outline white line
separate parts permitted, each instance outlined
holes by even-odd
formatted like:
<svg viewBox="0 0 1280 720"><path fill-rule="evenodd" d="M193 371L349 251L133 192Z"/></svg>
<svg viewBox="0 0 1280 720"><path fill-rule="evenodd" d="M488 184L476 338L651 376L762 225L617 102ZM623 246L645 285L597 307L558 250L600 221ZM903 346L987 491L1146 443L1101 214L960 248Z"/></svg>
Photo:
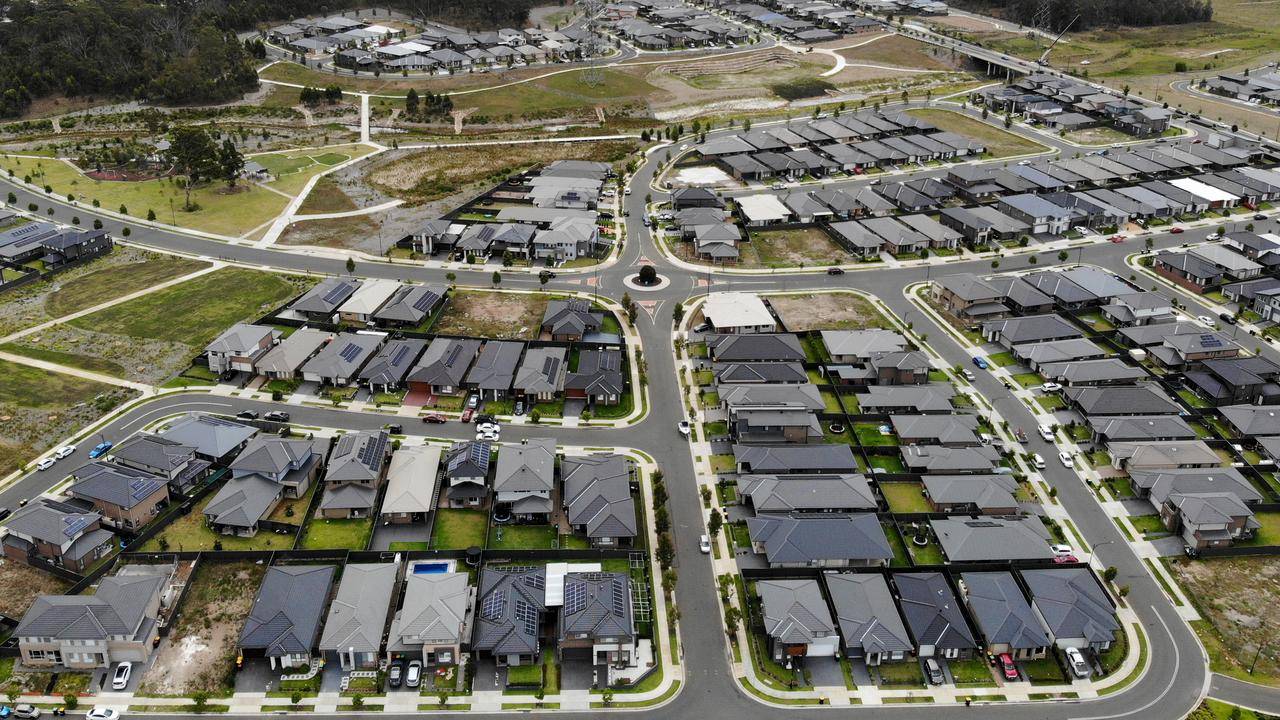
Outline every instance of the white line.
<svg viewBox="0 0 1280 720"><path fill-rule="evenodd" d="M1172 683L1155 698L1140 707L1128 712L1110 715L1090 716L1076 718L1072 720L1111 720L1137 714L1141 714L1162 701L1173 687ZM1180 668L1180 651L1169 627L1161 614L1157 611L1156 606L1150 606L1170 640L1173 647L1174 663L1172 675L1176 682ZM1148 668L1154 653L1154 642L1148 648ZM1144 668L1142 675L1146 674L1146 668Z"/></svg>

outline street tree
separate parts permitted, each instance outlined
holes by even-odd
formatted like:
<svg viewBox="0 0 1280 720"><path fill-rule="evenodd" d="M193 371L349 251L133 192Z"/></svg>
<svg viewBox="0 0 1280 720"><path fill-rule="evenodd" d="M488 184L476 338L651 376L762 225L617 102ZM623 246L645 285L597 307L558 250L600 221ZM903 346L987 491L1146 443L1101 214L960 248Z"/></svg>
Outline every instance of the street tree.
<svg viewBox="0 0 1280 720"><path fill-rule="evenodd" d="M190 195L194 186L216 175L220 168L218 149L205 129L199 127L183 126L175 129L172 134L171 145L166 152L166 158L173 166L176 173L184 178L183 182L185 194L184 209L192 210Z"/></svg>

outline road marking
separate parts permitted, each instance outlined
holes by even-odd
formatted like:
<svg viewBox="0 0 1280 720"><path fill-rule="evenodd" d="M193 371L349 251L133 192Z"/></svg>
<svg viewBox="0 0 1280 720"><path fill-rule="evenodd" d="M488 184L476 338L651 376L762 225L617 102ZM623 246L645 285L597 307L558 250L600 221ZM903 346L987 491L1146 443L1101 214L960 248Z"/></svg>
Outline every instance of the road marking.
<svg viewBox="0 0 1280 720"><path fill-rule="evenodd" d="M1075 718L1071 720L1109 720L1142 714L1163 700L1173 687L1172 681L1160 694L1144 705L1128 712L1110 715L1088 716ZM1180 671L1180 651L1169 627L1163 617L1157 610L1155 606L1151 605L1152 610L1172 643L1174 660L1173 673L1174 682L1176 682ZM1154 652L1154 642L1148 646L1148 668ZM1138 683L1147 672L1145 667L1138 679Z"/></svg>

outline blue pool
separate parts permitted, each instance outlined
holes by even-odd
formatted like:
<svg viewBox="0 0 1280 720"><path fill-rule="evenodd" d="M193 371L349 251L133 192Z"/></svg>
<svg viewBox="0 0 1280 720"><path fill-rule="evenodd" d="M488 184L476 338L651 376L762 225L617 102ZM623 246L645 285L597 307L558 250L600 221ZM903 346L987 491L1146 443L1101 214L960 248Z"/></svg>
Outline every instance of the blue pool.
<svg viewBox="0 0 1280 720"><path fill-rule="evenodd" d="M416 575L445 573L451 571L451 563L447 562L417 562L413 564L411 573Z"/></svg>

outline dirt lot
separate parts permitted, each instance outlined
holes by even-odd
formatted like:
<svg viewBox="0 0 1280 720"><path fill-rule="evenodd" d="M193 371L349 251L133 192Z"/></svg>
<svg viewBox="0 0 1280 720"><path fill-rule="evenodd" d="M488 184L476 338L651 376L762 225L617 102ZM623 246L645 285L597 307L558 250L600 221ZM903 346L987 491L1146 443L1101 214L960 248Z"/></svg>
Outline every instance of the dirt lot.
<svg viewBox="0 0 1280 720"><path fill-rule="evenodd" d="M792 332L826 329L892 328L883 314L867 300L861 296L845 292L833 292L804 295L774 295L767 298L786 330Z"/></svg>
<svg viewBox="0 0 1280 720"><path fill-rule="evenodd" d="M462 291L452 294L445 309L431 329L432 333L506 339L536 339L540 332L541 320L549 301L548 296L522 293L493 293L469 291Z"/></svg>
<svg viewBox="0 0 1280 720"><path fill-rule="evenodd" d="M70 584L30 566L7 559L0 559L0 613L18 619L27 612L37 595L50 594L63 594Z"/></svg>
<svg viewBox="0 0 1280 720"><path fill-rule="evenodd" d="M955 70L963 67L964 57L899 35L889 35L864 45L837 51L851 63L868 63L923 70Z"/></svg>
<svg viewBox="0 0 1280 720"><path fill-rule="evenodd" d="M265 572L265 567L246 562L236 563L209 563L198 569L193 584L187 591L171 633L142 681L142 692L155 695L186 695L202 690L216 693L229 688L229 676L233 672L235 648L242 628Z"/></svg>
<svg viewBox="0 0 1280 720"><path fill-rule="evenodd" d="M751 242L740 245L741 258L740 265L746 267L811 267L849 262L852 258L845 252L823 231L814 227L783 230L755 231L751 233Z"/></svg>
<svg viewBox="0 0 1280 720"><path fill-rule="evenodd" d="M1280 625L1280 558L1270 557L1226 558L1174 563L1173 567L1188 596L1196 599L1197 608L1212 626L1212 637L1204 638L1216 672L1220 669L1243 676L1257 649L1259 640L1265 638L1269 639L1258 658L1254 681L1276 683L1280 672L1280 645L1274 641Z"/></svg>

